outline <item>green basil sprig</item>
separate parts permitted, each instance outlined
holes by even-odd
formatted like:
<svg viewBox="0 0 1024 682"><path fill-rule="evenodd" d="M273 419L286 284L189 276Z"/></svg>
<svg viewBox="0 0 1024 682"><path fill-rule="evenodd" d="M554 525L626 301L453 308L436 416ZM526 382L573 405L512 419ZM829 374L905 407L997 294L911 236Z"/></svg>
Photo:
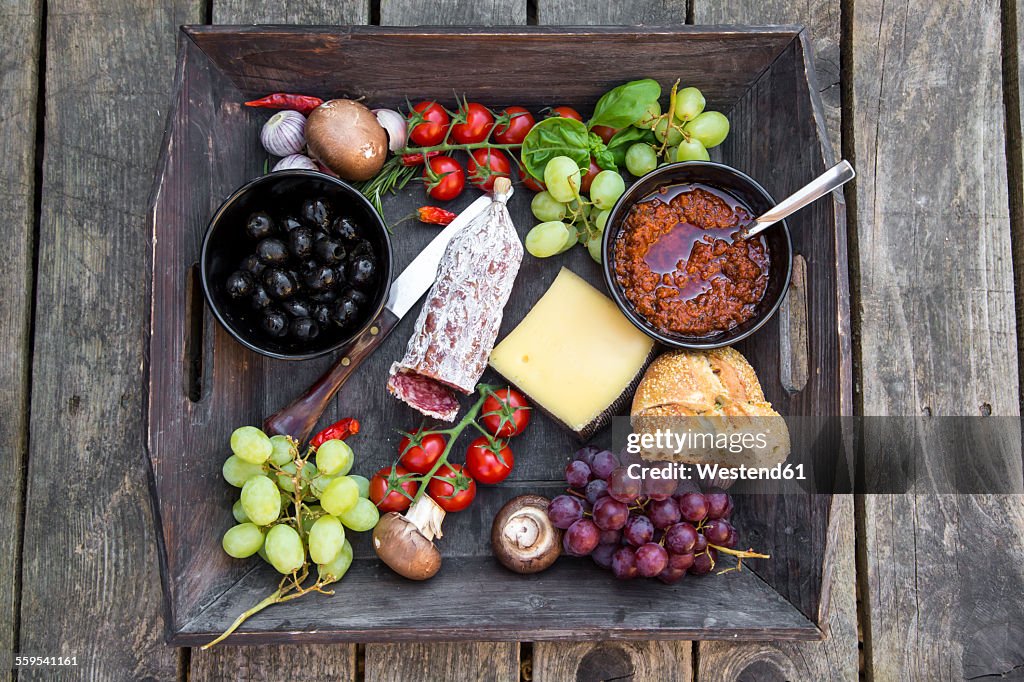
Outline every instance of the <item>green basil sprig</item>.
<svg viewBox="0 0 1024 682"><path fill-rule="evenodd" d="M639 119L653 102L657 102L661 95L661 85L653 79L643 79L625 83L614 88L603 95L595 106L594 113L588 124L588 129L600 125L618 129L627 127Z"/></svg>
<svg viewBox="0 0 1024 682"><path fill-rule="evenodd" d="M539 122L530 130L523 142L520 152L524 168L530 175L538 180L543 181L545 167L550 159L559 156L566 156L574 160L581 169L588 169L590 154L590 140L586 125L571 118L553 117Z"/></svg>

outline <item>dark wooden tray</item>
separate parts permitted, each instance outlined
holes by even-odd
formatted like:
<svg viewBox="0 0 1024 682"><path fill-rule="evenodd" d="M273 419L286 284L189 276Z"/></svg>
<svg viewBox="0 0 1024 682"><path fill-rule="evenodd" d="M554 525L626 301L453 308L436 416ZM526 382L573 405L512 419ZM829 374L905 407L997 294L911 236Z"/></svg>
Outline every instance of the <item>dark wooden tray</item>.
<svg viewBox="0 0 1024 682"><path fill-rule="evenodd" d="M236 344L205 309L196 266L203 234L212 211L235 187L262 173L265 158L256 135L267 114L239 103L275 90L363 97L377 106L404 104L405 97L452 100L455 92L492 105L522 104L533 109L565 103L589 111L602 91L629 79L654 76L667 87L676 79L701 88L713 108L729 113L733 131L716 156L759 179L775 197L785 196L832 164L806 33L798 27L739 28L403 29L363 27L184 27L180 36L176 88L152 200L152 300L147 381L147 444L157 514L169 641L180 646L205 642L275 587L277 578L263 562L230 560L219 548L235 493L219 475L232 427L258 423L300 392L331 363L331 358L302 362L272 361ZM525 491L554 491L577 442L540 417L516 444L517 466L508 483L481 490L474 506L446 521L441 574L426 583L406 582L378 563L365 533L355 541L356 561L332 598L316 595L273 607L251 619L230 641L238 643L337 640L677 638L694 639L814 639L822 637L830 583L832 498L826 495L745 498L738 503L738 524L746 542L774 555L741 573L685 581L671 587L647 581L620 584L586 560L564 559L546 573L528 577L511 574L491 559L488 537L491 518L505 499ZM739 347L755 366L770 400L786 415L851 414L851 380L844 205L830 197L791 218L798 273L783 313ZM324 420L349 415L361 417L365 430L352 442L357 454L356 473L369 474L395 458L398 429L417 426L419 416L385 394L386 368L403 352L415 315L410 315L342 390ZM599 268L579 248L549 260L525 258L501 333L518 323L564 264L602 288ZM395 229L396 265L401 270L435 232L407 221ZM388 219L394 220L425 202L417 186L384 204ZM527 190L514 196L509 207L522 235L532 224ZM453 204L457 210L474 198L472 190ZM443 68L457 54L459 69Z"/></svg>

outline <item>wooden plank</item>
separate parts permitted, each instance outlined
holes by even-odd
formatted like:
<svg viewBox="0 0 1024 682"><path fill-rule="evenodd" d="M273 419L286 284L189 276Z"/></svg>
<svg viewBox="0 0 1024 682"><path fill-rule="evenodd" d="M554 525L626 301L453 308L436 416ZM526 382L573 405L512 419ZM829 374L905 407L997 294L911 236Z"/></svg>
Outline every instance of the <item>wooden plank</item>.
<svg viewBox="0 0 1024 682"><path fill-rule="evenodd" d="M41 3L35 0L17 0L0 6L0 41L10 45L20 45L20 50L4 50L0 64L0 157L8 160L0 168L0 186L4 195L0 205L0 224L4 224L7 244L0 255L0 269L11 277L11 288L0 300L0 346L3 350L0 365L0 382L5 388L0 398L0 411L9 416L0 427L0 480L6 481L7 491L0 503L0 544L9 549L0 556L0 652L17 652L16 634L20 543L20 527L23 511L24 460L28 443L28 383L32 288L35 181L34 173Z"/></svg>
<svg viewBox="0 0 1024 682"><path fill-rule="evenodd" d="M693 679L692 655L690 642L651 641L647 642L584 642L559 644L539 643L535 645L532 666L532 681L537 682L561 682L565 680L575 680L579 682L602 682L608 680L628 680L632 682L685 682Z"/></svg>
<svg viewBox="0 0 1024 682"><path fill-rule="evenodd" d="M538 24L543 25L668 25L687 23L687 0L637 0L630 2L617 2L595 3L584 0L538 0L537 6Z"/></svg>
<svg viewBox="0 0 1024 682"><path fill-rule="evenodd" d="M189 668L189 679L201 681L230 680L274 680L286 677L291 680L354 680L356 676L356 649L355 644L243 647L220 647L210 651L192 650ZM369 22L369 3L365 0L348 0L323 4L313 4L296 2L266 3L247 0L217 0L213 5L212 16L214 23L225 24L260 23L279 24L364 24Z"/></svg>
<svg viewBox="0 0 1024 682"><path fill-rule="evenodd" d="M1000 3L994 0L960 5L897 8L880 0L857 0L852 15L852 92L857 178L856 201L860 249L861 355L865 415L1019 415L1018 349L1016 338L1002 83ZM903 679L931 673L947 679L997 677L1024 666L1021 590L1024 583L1024 525L1019 496L933 495L923 483L910 494L865 496L863 527L868 678ZM1020 484L1019 453L1008 462ZM926 432L922 451L929 452Z"/></svg>
<svg viewBox="0 0 1024 682"><path fill-rule="evenodd" d="M196 649L192 650L188 680L192 682L233 682L237 680L289 680L293 682L345 682L356 679L356 649L354 645L292 645L288 646L220 646L207 651Z"/></svg>
<svg viewBox="0 0 1024 682"><path fill-rule="evenodd" d="M399 644L376 644L367 646L365 656L365 682L405 682L409 680L445 680L451 682L506 682L520 679L519 644L515 643L460 642L446 643L427 643L408 642Z"/></svg>
<svg viewBox="0 0 1024 682"><path fill-rule="evenodd" d="M475 2L464 0L380 0L380 26L393 26L440 25L448 26L467 25L501 26L506 25L525 25L527 18L527 0L482 0Z"/></svg>
<svg viewBox="0 0 1024 682"><path fill-rule="evenodd" d="M20 650L24 653L78 656L77 676L102 679L175 678L179 670L179 653L163 643L163 616L154 529L141 436L143 342L147 253L143 217L162 132L174 68L175 26L201 18L202 4L191 0L72 2L47 2L46 136L40 226L29 471L26 508Z"/></svg>

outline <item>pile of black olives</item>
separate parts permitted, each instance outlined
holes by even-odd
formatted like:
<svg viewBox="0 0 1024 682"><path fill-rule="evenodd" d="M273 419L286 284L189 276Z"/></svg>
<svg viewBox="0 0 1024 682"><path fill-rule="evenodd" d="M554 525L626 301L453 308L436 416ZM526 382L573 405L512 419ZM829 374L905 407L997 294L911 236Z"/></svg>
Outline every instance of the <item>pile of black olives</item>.
<svg viewBox="0 0 1024 682"><path fill-rule="evenodd" d="M299 215L284 215L277 220L264 210L253 213L246 219L245 232L255 245L255 249L226 280L225 289L231 299L246 303L256 317L257 327L267 336L276 340L311 341L324 333L351 331L361 322L377 279L378 261L370 242L360 236L358 227L350 217L336 214L329 202L321 197L303 201Z"/></svg>

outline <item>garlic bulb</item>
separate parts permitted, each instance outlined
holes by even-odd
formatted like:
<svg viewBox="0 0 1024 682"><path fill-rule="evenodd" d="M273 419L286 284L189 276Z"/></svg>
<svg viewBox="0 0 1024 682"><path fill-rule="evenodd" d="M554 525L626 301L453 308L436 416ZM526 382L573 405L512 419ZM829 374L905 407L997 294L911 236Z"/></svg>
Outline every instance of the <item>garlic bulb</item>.
<svg viewBox="0 0 1024 682"><path fill-rule="evenodd" d="M285 157L300 152L306 144L305 135L306 118L297 111L285 110L277 113L266 122L261 131L260 138L263 147L270 153L276 156Z"/></svg>
<svg viewBox="0 0 1024 682"><path fill-rule="evenodd" d="M317 164L310 158L302 154L291 154L279 160L272 169L272 172L276 171L294 169L299 169L318 170Z"/></svg>

